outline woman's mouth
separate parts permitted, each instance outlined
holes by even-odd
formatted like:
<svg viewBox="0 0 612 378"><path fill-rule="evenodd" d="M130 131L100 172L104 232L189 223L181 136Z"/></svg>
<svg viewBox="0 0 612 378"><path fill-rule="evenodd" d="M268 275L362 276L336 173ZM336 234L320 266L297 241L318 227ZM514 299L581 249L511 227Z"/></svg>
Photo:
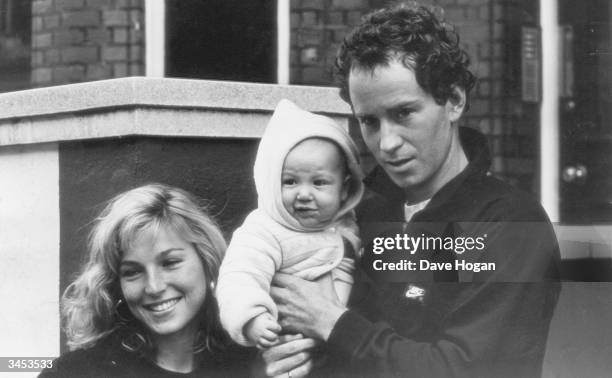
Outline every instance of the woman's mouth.
<svg viewBox="0 0 612 378"><path fill-rule="evenodd" d="M174 307L179 301L182 298L173 298L175 299L171 299L160 302L155 302L157 303L143 305L147 310L158 313L161 312L167 311Z"/></svg>

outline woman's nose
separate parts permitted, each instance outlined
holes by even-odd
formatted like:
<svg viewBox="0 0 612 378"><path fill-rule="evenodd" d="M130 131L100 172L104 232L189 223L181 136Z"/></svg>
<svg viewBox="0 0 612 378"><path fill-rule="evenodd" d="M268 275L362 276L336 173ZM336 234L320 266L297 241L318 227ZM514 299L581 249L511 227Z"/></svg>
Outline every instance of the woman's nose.
<svg viewBox="0 0 612 378"><path fill-rule="evenodd" d="M146 282L145 291L146 294L154 296L159 294L165 290L166 284L163 275L159 272L154 271L147 274L147 278Z"/></svg>

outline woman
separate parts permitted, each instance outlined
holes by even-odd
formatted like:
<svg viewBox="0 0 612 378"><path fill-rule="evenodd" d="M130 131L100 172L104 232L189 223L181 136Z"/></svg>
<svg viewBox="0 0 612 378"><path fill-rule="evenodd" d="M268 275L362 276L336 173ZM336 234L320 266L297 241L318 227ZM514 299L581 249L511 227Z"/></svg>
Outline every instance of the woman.
<svg viewBox="0 0 612 378"><path fill-rule="evenodd" d="M40 377L145 376L150 377L201 376L248 376L247 364L250 360L250 352L229 345L227 336L219 325L217 302L213 295L215 282L226 245L224 238L213 220L200 209L191 195L179 189L153 183L115 196L96 220L90 238L89 258L82 273L66 290L62 299L62 313L70 351L55 361L53 368L43 372Z"/></svg>

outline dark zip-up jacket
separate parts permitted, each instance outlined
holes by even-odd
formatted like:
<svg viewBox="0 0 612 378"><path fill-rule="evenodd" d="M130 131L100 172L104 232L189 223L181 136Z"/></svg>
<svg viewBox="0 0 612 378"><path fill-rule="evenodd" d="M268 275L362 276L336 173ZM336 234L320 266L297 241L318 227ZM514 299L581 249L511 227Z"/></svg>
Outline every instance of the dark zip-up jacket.
<svg viewBox="0 0 612 378"><path fill-rule="evenodd" d="M487 171L491 161L484 136L475 130L462 128L460 132L461 141L469 161L468 167L434 195L427 206L406 223L403 218L404 194L378 166L366 180L369 193L357 213L365 249L347 312L338 320L327 343L328 367L320 371L320 375L382 377L540 377L549 327L560 290L558 271L559 251L552 225L540 204L528 194L514 188L491 176ZM459 253L440 247L427 250L420 249L413 254L398 248L374 255L371 241L379 236L392 237L396 235L449 238L483 237L484 250ZM441 264L450 263L453 268L448 270L380 271L373 269L372 262L377 259L395 262L405 259L418 265L420 259ZM479 271L459 269L455 267L455 260L474 263L494 263L496 269Z"/></svg>

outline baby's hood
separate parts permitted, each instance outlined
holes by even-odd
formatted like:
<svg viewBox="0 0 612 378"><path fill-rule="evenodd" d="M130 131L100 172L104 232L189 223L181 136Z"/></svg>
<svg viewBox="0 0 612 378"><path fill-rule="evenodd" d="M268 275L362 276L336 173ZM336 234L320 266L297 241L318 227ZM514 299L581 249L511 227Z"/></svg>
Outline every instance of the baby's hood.
<svg viewBox="0 0 612 378"><path fill-rule="evenodd" d="M330 118L303 110L289 100L282 99L278 104L269 122L260 142L254 167L254 178L258 195L258 207L263 210L276 221L292 229L299 231L315 231L316 229L305 228L283 207L281 192L281 179L284 160L291 149L300 142L306 139L315 137L330 139L337 143L344 153L351 176L349 185L348 196L335 218L334 221L349 213L359 202L363 194L364 188L362 181L363 174L359 165L358 151L347 131Z"/></svg>

